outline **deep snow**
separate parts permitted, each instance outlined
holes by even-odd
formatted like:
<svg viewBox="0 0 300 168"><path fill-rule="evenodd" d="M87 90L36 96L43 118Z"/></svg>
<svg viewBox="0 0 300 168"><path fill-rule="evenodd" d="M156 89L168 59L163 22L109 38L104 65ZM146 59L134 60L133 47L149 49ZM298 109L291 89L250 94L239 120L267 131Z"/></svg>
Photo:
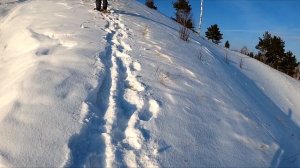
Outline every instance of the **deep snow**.
<svg viewBox="0 0 300 168"><path fill-rule="evenodd" d="M178 38L178 24L157 12L133 0L115 0L110 2L110 13L102 14L93 10L94 5L92 0L28 0L21 3L10 3L18 1L8 1L0 5L1 16L0 29L0 131L0 166L21 167L63 167L104 167L169 167L265 167L300 166L300 82L293 79L251 58L222 48L192 34L189 42L184 42ZM240 69L241 59L244 63Z"/></svg>

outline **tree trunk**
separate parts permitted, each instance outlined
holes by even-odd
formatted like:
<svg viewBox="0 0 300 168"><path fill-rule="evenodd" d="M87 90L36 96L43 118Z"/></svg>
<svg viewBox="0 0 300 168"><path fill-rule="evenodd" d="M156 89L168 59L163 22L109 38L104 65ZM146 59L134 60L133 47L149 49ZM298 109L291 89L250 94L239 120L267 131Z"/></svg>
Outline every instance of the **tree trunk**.
<svg viewBox="0 0 300 168"><path fill-rule="evenodd" d="M200 9L200 18L198 32L198 33L200 37L201 29L202 22L203 12L203 0L201 0Z"/></svg>

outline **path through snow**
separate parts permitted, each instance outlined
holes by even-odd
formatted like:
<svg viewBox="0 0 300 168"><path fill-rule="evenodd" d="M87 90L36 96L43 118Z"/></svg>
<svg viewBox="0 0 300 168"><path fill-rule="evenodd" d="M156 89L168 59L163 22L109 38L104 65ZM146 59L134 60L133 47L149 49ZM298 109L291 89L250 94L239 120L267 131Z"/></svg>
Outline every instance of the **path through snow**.
<svg viewBox="0 0 300 168"><path fill-rule="evenodd" d="M150 135L149 131L144 129L142 125L153 117L157 116L159 112L159 103L145 93L145 87L138 79L137 75L141 68L140 63L133 61L130 55L131 46L124 41L130 37L130 30L122 22L122 18L117 14L112 12L111 14L101 14L103 19L107 20L107 25L105 26L107 45L106 50L99 55L99 60L104 66L104 77L98 88L97 95L97 101L93 103L83 103L83 113L87 116L85 120L86 127L81 132L81 133L73 138L70 143L72 162L69 167L78 166L96 167L100 165L108 167L121 167L125 166L134 167L157 167L156 154L156 146Z"/></svg>
<svg viewBox="0 0 300 168"><path fill-rule="evenodd" d="M245 60L243 68L239 67L240 60L246 56L226 50L191 33L191 40L187 43L178 38L178 23L134 0L111 0L110 4L114 9L114 13L102 14L94 10L94 2L90 0L29 0L22 3L12 3L5 8L6 15L0 23L0 106L0 167L159 167L250 167L296 167L300 165L300 103L300 83L251 58ZM224 58L226 52L228 57L227 64ZM14 2L18 0L4 0Z"/></svg>

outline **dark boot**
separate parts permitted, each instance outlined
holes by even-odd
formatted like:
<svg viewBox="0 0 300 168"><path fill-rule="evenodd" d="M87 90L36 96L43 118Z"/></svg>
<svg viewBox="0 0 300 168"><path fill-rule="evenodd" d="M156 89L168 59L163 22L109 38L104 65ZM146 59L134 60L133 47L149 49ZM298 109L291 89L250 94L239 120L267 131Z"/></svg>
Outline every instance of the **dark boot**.
<svg viewBox="0 0 300 168"><path fill-rule="evenodd" d="M96 10L100 11L101 9L101 1L103 0L96 0Z"/></svg>
<svg viewBox="0 0 300 168"><path fill-rule="evenodd" d="M107 0L103 0L103 8L102 9L106 11L107 9L108 4Z"/></svg>

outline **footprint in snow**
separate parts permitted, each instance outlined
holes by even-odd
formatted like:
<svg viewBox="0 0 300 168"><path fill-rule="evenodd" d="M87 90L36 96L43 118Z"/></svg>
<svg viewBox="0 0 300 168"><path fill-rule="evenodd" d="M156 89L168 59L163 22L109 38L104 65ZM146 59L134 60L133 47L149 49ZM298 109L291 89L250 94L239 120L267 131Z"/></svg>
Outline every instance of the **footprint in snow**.
<svg viewBox="0 0 300 168"><path fill-rule="evenodd" d="M46 48L41 48L37 50L35 54L35 55L39 56L43 56L51 54L50 53L50 49Z"/></svg>
<svg viewBox="0 0 300 168"><path fill-rule="evenodd" d="M136 71L140 71L141 69L141 64L138 62L134 62L132 65L132 70Z"/></svg>
<svg viewBox="0 0 300 168"><path fill-rule="evenodd" d="M159 113L160 107L157 101L153 99L150 99L148 103L148 109L146 109L142 112L139 115L139 119L144 121L148 121L153 118L157 118L157 117Z"/></svg>
<svg viewBox="0 0 300 168"><path fill-rule="evenodd" d="M121 41L121 44L124 49L128 51L132 51L132 50L131 46L123 41Z"/></svg>

